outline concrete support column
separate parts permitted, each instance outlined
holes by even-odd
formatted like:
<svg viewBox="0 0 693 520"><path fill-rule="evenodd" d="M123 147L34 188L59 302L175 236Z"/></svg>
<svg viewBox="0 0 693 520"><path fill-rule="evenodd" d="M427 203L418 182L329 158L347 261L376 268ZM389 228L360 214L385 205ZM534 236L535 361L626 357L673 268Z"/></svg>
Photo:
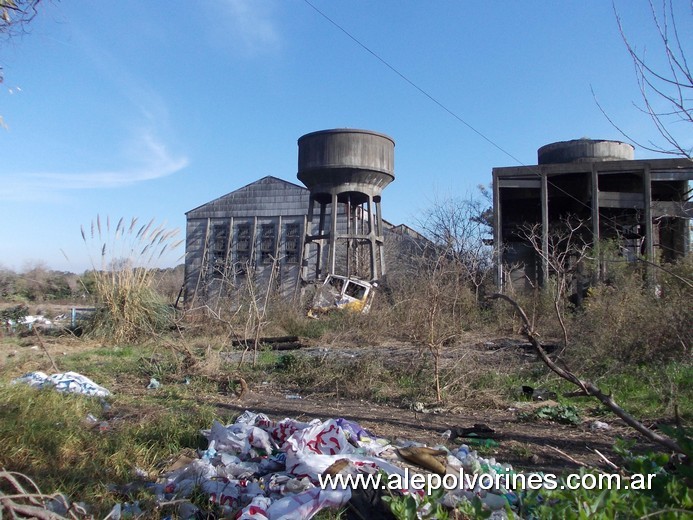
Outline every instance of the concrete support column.
<svg viewBox="0 0 693 520"><path fill-rule="evenodd" d="M336 255L337 231L338 203L338 198L336 193L333 193L331 199L331 222L329 238L330 244L328 259L328 273L334 273L336 268Z"/></svg>
<svg viewBox="0 0 693 520"><path fill-rule="evenodd" d="M548 239L549 229L548 194L548 182L546 172L542 171L541 174L541 201L542 223L541 227L542 233L542 270L543 278L542 283L546 284L549 279L549 265L548 261L549 247Z"/></svg>
<svg viewBox="0 0 693 520"><path fill-rule="evenodd" d="M380 273L372 273L373 279L379 279L386 274L386 266L384 252L384 237L382 219L381 200L379 196L375 204L377 216L377 228L376 232L377 236L377 252L379 257L380 267Z"/></svg>
<svg viewBox="0 0 693 520"><path fill-rule="evenodd" d="M374 203L372 194L368 194L367 206L367 210L369 217L369 226L368 239L370 246L370 272L372 277L375 277L376 273L376 257L375 259L377 243L376 242L376 238L374 222Z"/></svg>
<svg viewBox="0 0 693 520"><path fill-rule="evenodd" d="M257 224L258 216L253 216L253 222L251 236L251 243L250 260L249 264L255 268L259 266L256 256L257 256L257 242L258 238L257 231Z"/></svg>
<svg viewBox="0 0 693 520"><path fill-rule="evenodd" d="M301 278L304 280L308 279L309 246L307 246L311 241L313 216L314 208L314 198L309 197L308 212L304 220L304 230L302 244Z"/></svg>
<svg viewBox="0 0 693 520"><path fill-rule="evenodd" d="M652 209L651 176L650 165L645 163L643 171L644 205L645 235L645 252L646 260L650 262L654 262L654 241L653 232ZM654 283L655 273L652 265L647 264L647 277L649 282Z"/></svg>
<svg viewBox="0 0 693 520"><path fill-rule="evenodd" d="M318 234L321 237L317 240L316 257L316 265L315 274L316 278L319 278L321 274L321 269L323 253L324 244L325 242L323 238L325 231L326 209L326 205L321 202L320 205L319 229Z"/></svg>
<svg viewBox="0 0 693 520"><path fill-rule="evenodd" d="M346 243L346 275L348 278L351 274L351 259L352 253L351 249L352 243L351 235L354 231L352 225L352 212L351 197L347 195L347 200L345 209L346 223L346 232L347 236Z"/></svg>
<svg viewBox="0 0 693 520"><path fill-rule="evenodd" d="M592 239L594 255L597 261L597 268L592 281L594 284L601 279L602 265L602 260L600 254L600 224L599 201L599 175L597 163L593 163L591 169L591 179L590 183L591 195L591 207L592 229Z"/></svg>
<svg viewBox="0 0 693 520"><path fill-rule="evenodd" d="M503 292L503 276L502 232L501 224L502 220L501 216L500 195L499 179L495 171L493 173L493 206L494 224L493 229L494 251L496 270L496 285L499 291Z"/></svg>
<svg viewBox="0 0 693 520"><path fill-rule="evenodd" d="M233 245L235 240L235 236L234 217L232 216L229 220L229 229L227 245L226 258L226 277L228 281L228 277L229 269L231 272L231 279L233 284L236 285L236 274L234 254L234 250Z"/></svg>

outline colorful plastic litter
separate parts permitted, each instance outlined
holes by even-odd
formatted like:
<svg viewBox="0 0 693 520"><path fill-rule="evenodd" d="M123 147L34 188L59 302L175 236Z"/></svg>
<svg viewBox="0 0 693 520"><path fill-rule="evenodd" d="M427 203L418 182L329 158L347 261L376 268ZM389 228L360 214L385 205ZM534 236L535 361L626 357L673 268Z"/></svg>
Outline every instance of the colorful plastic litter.
<svg viewBox="0 0 693 520"><path fill-rule="evenodd" d="M223 516L249 520L310 519L321 509L348 507L352 498L360 501L363 508L364 498L347 488L320 488L319 479L323 474L375 474L379 472L386 477L398 476L402 485L398 491L420 499L424 492L412 485L411 478L415 473L398 454L398 447L362 428L358 423L344 419L313 420L307 423L288 418L276 422L265 415L246 411L233 424L225 425L215 421L209 430L201 431L208 441L207 449L200 451L197 459L180 459L158 482L147 484L150 490L161 502L180 501L187 506L177 512L181 518L200 513L184 501L194 493L205 493ZM451 472L504 473L512 469L498 464L494 460L481 458L465 444L452 451L439 445L422 451L435 454L438 461ZM491 508L501 510L515 498L507 489L483 489L477 488L462 488L448 492L444 503L452 504L479 496ZM421 468L420 473L426 473L427 469ZM411 447L418 443L406 443Z"/></svg>

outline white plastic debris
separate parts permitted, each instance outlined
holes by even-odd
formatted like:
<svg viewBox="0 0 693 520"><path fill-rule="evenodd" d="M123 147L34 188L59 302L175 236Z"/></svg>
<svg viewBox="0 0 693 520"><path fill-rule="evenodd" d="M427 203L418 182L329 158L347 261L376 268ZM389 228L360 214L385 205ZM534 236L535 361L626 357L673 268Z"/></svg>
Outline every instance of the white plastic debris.
<svg viewBox="0 0 693 520"><path fill-rule="evenodd" d="M590 429L593 431L602 430L608 430L612 427L610 425L604 422L596 420L597 421L593 421L590 425Z"/></svg>
<svg viewBox="0 0 693 520"><path fill-rule="evenodd" d="M34 387L42 388L51 386L55 389L62 392L77 393L92 396L106 397L112 395L109 391L103 387L95 383L87 377L75 372L71 372L59 373L49 376L42 372L37 371L28 373L21 377L13 380L13 383L24 383Z"/></svg>

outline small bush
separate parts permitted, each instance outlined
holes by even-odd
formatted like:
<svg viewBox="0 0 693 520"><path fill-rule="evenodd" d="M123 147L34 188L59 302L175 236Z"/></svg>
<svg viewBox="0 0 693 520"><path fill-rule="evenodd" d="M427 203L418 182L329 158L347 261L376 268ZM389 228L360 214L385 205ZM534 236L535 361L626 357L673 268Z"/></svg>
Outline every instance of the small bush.
<svg viewBox="0 0 693 520"><path fill-rule="evenodd" d="M577 408L571 405L560 405L545 406L530 412L525 412L518 414L518 419L528 421L542 419L563 424L578 425L581 421L579 411Z"/></svg>

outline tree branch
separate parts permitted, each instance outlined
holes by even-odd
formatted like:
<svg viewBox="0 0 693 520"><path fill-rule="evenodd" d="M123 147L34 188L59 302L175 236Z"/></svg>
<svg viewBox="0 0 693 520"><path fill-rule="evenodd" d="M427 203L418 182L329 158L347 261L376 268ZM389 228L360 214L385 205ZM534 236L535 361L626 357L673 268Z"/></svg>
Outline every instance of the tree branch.
<svg viewBox="0 0 693 520"><path fill-rule="evenodd" d="M511 304L521 317L524 324L523 333L548 368L561 377L579 387L586 395L594 397L630 426L640 433L649 440L678 453L684 452L677 442L670 438L659 434L648 428L618 405L611 394L605 394L600 388L590 381L582 380L571 371L560 367L550 358L542 346L537 334L532 328L526 313L516 301L508 296L500 293L490 295L489 299L501 299Z"/></svg>

